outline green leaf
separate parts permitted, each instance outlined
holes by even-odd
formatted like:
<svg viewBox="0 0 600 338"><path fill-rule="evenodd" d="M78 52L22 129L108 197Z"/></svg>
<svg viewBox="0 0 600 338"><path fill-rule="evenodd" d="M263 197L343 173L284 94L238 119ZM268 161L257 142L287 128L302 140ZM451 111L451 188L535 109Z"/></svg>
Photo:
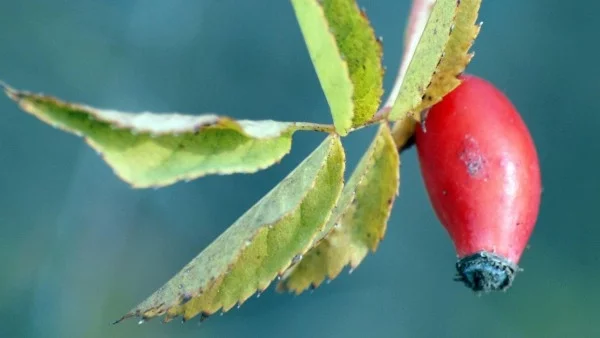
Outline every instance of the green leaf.
<svg viewBox="0 0 600 338"><path fill-rule="evenodd" d="M413 112L420 112L428 108L441 101L444 96L456 88L462 82L456 77L462 73L470 62L475 53L468 53L482 26L476 24L479 10L481 4L481 0L461 0L458 8L453 27L446 45L441 59L423 97L421 104Z"/></svg>
<svg viewBox="0 0 600 338"><path fill-rule="evenodd" d="M275 164L290 151L293 133L298 130L313 130L328 131L326 126L307 123L290 123L267 120L263 121L235 120L228 117L213 115L197 115L140 113L136 114L97 109L83 105L64 102L52 97L17 91L1 83L10 98L17 102L22 109L56 128L84 137L87 143L98 152L120 178L137 188L158 187L168 185L181 180L189 180L211 174L252 173Z"/></svg>
<svg viewBox="0 0 600 338"><path fill-rule="evenodd" d="M301 261L290 268L284 275L278 286L279 291L290 290L298 294L309 287L316 288L326 279L334 279L346 265L350 265L351 269L355 269L370 251L375 251L380 241L384 236L388 219L390 215L393 202L398 192L399 184L399 156L387 123L382 123L379 131L366 154L364 155L344 189L341 197L327 226L322 233L315 246L305 255Z"/></svg>
<svg viewBox="0 0 600 338"><path fill-rule="evenodd" d="M227 311L235 305L240 304L256 292L265 290L276 277L281 274L310 248L316 235L322 231L341 193L345 161L343 149L338 136L331 135L286 178L248 211L167 283L121 319L137 316L147 319L166 313L165 322L179 315L186 320L199 314L207 316L220 310Z"/></svg>
<svg viewBox="0 0 600 338"><path fill-rule="evenodd" d="M410 55L414 54L414 52L429 18L431 11L437 0L412 0L412 4L404 35L404 54ZM405 58L403 55L403 61Z"/></svg>
<svg viewBox="0 0 600 338"><path fill-rule="evenodd" d="M426 90L422 97L421 103L414 109L416 120L409 116L405 116L395 123L392 132L398 148L402 150L409 146L408 140L414 135L415 121L423 118L419 113L441 101L443 97L456 88L460 83L458 76L465 70L475 53L468 53L482 26L476 24L481 0L462 0L458 6L455 18L455 23L451 32L442 57ZM414 5L407 29L407 38L406 45L410 46L417 39L415 32L419 30L419 26L424 24L423 12L432 0L417 0Z"/></svg>
<svg viewBox="0 0 600 338"><path fill-rule="evenodd" d="M454 0L437 0L432 9L426 25L413 52L405 53L399 76L388 101L391 108L389 119L393 121L398 120L409 114L415 115L415 110L419 105L439 63L449 38L456 13L458 1Z"/></svg>
<svg viewBox="0 0 600 338"><path fill-rule="evenodd" d="M365 13L360 10L354 0L291 0L312 61L329 105L337 132L344 137L352 128L364 125L373 117L379 105L383 91L382 78L383 80L382 49L380 42L376 37Z"/></svg>

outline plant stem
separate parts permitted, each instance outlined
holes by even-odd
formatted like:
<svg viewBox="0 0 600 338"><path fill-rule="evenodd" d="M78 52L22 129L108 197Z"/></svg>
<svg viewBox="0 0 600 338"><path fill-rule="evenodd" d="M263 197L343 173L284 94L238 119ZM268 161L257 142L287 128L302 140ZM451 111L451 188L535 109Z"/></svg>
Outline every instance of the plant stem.
<svg viewBox="0 0 600 338"><path fill-rule="evenodd" d="M414 145L414 133L416 126L416 122L412 117L406 116L405 118L395 123L392 129L392 136L394 140L399 151L401 152L410 148Z"/></svg>

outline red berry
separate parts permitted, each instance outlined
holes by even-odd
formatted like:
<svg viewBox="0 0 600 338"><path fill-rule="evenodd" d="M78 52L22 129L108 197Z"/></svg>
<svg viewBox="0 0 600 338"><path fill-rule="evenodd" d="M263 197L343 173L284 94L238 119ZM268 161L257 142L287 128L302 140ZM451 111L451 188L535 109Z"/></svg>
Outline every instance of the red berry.
<svg viewBox="0 0 600 338"><path fill-rule="evenodd" d="M511 285L521 256L534 228L538 216L541 194L541 178L538 158L533 140L524 122L515 108L505 95L487 81L471 75L463 75L461 84L428 111L415 133L415 141L422 174L429 198L438 217L452 239L459 258L456 266L458 271L457 278L475 291L505 290Z"/></svg>

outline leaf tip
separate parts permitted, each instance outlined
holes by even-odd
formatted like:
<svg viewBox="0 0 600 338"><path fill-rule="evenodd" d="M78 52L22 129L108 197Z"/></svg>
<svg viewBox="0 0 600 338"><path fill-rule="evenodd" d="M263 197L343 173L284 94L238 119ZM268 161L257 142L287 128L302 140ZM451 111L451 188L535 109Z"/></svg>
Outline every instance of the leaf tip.
<svg viewBox="0 0 600 338"><path fill-rule="evenodd" d="M0 86L7 96L11 99L16 101L19 99L20 95L18 91L10 86L5 82L1 80L0 81Z"/></svg>
<svg viewBox="0 0 600 338"><path fill-rule="evenodd" d="M112 325L114 325L118 324L127 319L131 318L135 316L135 313L130 312L126 314L125 315L118 319L113 322L112 321Z"/></svg>

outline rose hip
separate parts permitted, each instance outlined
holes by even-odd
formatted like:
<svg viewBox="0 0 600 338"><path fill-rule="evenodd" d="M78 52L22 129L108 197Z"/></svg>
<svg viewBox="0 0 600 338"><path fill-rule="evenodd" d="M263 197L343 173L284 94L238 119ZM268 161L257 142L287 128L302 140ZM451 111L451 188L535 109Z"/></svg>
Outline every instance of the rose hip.
<svg viewBox="0 0 600 338"><path fill-rule="evenodd" d="M487 81L471 75L463 75L461 84L425 114L415 133L415 142L422 174L429 198L437 216L453 241L459 260L456 265L458 274L456 279L463 282L474 291L505 290L511 285L520 259L534 228L538 216L541 194L541 179L539 163L534 143L526 125L513 105L504 94Z"/></svg>

